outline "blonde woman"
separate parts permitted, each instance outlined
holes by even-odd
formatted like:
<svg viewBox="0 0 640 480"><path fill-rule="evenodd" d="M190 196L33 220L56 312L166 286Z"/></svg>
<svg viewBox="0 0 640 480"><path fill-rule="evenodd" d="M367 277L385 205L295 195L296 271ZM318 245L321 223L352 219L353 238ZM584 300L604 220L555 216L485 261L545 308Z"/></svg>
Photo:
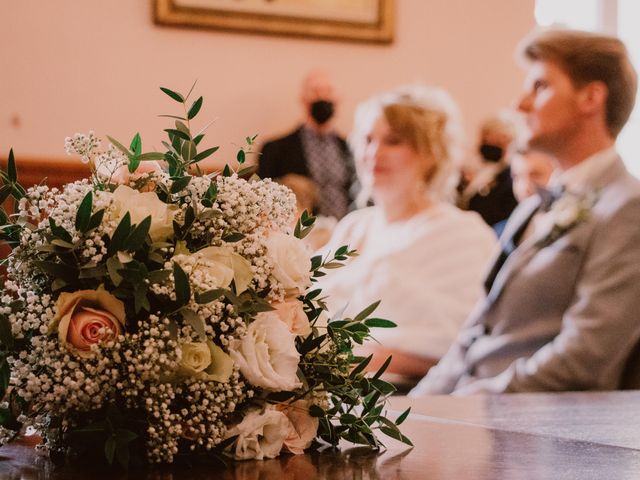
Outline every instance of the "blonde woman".
<svg viewBox="0 0 640 480"><path fill-rule="evenodd" d="M358 111L353 142L361 183L369 190L374 206L352 212L339 222L325 252L346 244L358 250L359 255L342 268L330 271L320 282L332 313L339 312L346 306L344 316L352 316L378 299L382 299L376 315L398 323L396 329L376 329L373 334L380 342L379 346L361 354L374 353L373 368L381 364L390 353L395 357L390 372L401 375L406 380L418 380L446 352L464 320L482 293L482 280L485 263L496 243L495 235L476 213L460 211L450 203L456 183L454 159L457 152L454 104L443 91L423 86L416 86L380 96L366 102Z"/></svg>

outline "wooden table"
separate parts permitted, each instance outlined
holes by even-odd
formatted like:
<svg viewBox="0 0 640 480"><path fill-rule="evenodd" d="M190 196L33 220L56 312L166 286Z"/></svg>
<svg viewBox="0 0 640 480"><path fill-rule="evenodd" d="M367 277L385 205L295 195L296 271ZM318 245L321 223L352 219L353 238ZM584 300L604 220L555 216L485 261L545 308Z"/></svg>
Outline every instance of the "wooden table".
<svg viewBox="0 0 640 480"><path fill-rule="evenodd" d="M284 457L262 462L255 461L235 463L224 469L213 470L209 467L156 469L148 471L115 472L57 469L44 457L38 455L30 444L15 444L0 448L0 479L124 479L141 478L163 480L193 479L284 480L345 479L527 479L581 479L640 479L640 392L628 392L502 395L465 397L432 397L416 400L396 396L391 402L391 408L398 413L411 404L414 413L403 425L403 432L412 439L416 448L410 449L392 440L387 441L388 450L380 454L361 448L345 448L339 453L326 452Z"/></svg>

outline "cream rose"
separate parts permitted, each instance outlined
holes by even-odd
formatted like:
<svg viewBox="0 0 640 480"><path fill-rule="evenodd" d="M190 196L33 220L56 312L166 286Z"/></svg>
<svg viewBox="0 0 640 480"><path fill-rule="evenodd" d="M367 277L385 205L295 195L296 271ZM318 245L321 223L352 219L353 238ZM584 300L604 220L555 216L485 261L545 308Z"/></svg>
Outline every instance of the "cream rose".
<svg viewBox="0 0 640 480"><path fill-rule="evenodd" d="M238 437L234 444L227 449L228 454L237 460L242 460L274 458L279 455L288 432L289 421L283 413L268 407L264 412L254 410L248 412L241 422L227 431L227 438L237 435Z"/></svg>
<svg viewBox="0 0 640 480"><path fill-rule="evenodd" d="M243 375L252 385L273 391L292 390L301 386L297 374L299 355L295 347L295 338L286 325L272 311L265 314L259 314L253 322L248 326L245 334L242 339L233 341L230 348L230 354L233 360Z"/></svg>
<svg viewBox="0 0 640 480"><path fill-rule="evenodd" d="M229 355L222 350L223 349L216 345L208 339L207 343L211 357L211 362L204 372L205 379L224 383L228 382L233 372L233 361Z"/></svg>
<svg viewBox="0 0 640 480"><path fill-rule="evenodd" d="M310 259L310 252L306 244L296 237L278 232L271 232L266 240L267 254L274 264L272 275L286 290L295 289L299 292L303 291L311 284Z"/></svg>
<svg viewBox="0 0 640 480"><path fill-rule="evenodd" d="M49 332L53 333L57 330L60 343L71 347L81 356L91 356L91 345L111 340L121 333L125 320L124 304L101 287L96 290L83 290L70 293L65 292L60 295L56 303L56 313L49 328Z"/></svg>
<svg viewBox="0 0 640 480"><path fill-rule="evenodd" d="M210 365L212 360L209 346L203 342L185 342L180 345L181 354L181 358L179 362L179 367L180 373L190 376L194 376L205 370Z"/></svg>
<svg viewBox="0 0 640 480"><path fill-rule="evenodd" d="M311 327L307 316L304 311L302 302L296 299L272 304L273 307L280 320L284 322L292 333L299 336L308 336L311 332Z"/></svg>
<svg viewBox="0 0 640 480"><path fill-rule="evenodd" d="M167 204L161 201L154 192L140 192L125 185L120 185L113 193L113 197L118 209L120 220L129 211L132 224L138 224L148 216L151 216L151 223L149 234L153 241L160 241L165 240L173 234L173 220L178 208L177 206Z"/></svg>
<svg viewBox="0 0 640 480"><path fill-rule="evenodd" d="M232 280L235 280L236 292L239 294L246 290L253 277L253 272L250 264L245 258L229 249L224 247L208 247L193 253L202 260L196 267L213 279L217 287L228 287Z"/></svg>
<svg viewBox="0 0 640 480"><path fill-rule="evenodd" d="M309 447L316 436L319 424L318 418L312 417L309 413L309 403L304 400L299 400L291 404L285 406L281 409L289 421L289 426L287 436L284 442L284 447L290 452L296 455L304 453L304 450Z"/></svg>

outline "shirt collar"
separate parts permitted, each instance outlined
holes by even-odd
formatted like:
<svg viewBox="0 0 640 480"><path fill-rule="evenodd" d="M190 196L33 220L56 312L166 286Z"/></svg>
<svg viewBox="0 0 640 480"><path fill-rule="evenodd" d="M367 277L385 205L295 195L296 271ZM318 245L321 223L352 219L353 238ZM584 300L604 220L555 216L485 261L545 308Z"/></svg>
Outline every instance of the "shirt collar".
<svg viewBox="0 0 640 480"><path fill-rule="evenodd" d="M594 185L597 181L614 163L618 157L617 153L614 146L600 151L592 155L581 162L564 171L560 170L556 170L553 174L549 182L549 187L555 187L562 186L565 190L575 193L582 193L592 190Z"/></svg>

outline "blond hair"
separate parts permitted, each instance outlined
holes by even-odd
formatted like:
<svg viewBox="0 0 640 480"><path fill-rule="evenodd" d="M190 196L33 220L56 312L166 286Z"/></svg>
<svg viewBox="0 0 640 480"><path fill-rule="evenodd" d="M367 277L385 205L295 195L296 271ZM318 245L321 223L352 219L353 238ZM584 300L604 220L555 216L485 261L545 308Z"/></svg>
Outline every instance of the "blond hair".
<svg viewBox="0 0 640 480"><path fill-rule="evenodd" d="M436 168L429 172L425 182L428 186L428 194L437 199L452 201L458 180L458 166L462 157L462 128L457 107L447 92L439 88L420 84L402 86L390 92L374 96L359 105L354 120L354 127L349 140L358 166L360 157L364 151L365 139L377 118L383 115L394 133L413 148L421 155L434 157ZM370 195L363 180L363 190L356 202L362 204Z"/></svg>
<svg viewBox="0 0 640 480"><path fill-rule="evenodd" d="M556 63L569 77L575 87L581 87L591 82L601 82L607 87L608 93L605 108L607 129L615 139L626 123L634 107L637 88L637 75L630 61L626 47L622 41L614 37L588 32L563 29L549 29L537 32L526 38L521 48L521 57L533 61L547 61Z"/></svg>

